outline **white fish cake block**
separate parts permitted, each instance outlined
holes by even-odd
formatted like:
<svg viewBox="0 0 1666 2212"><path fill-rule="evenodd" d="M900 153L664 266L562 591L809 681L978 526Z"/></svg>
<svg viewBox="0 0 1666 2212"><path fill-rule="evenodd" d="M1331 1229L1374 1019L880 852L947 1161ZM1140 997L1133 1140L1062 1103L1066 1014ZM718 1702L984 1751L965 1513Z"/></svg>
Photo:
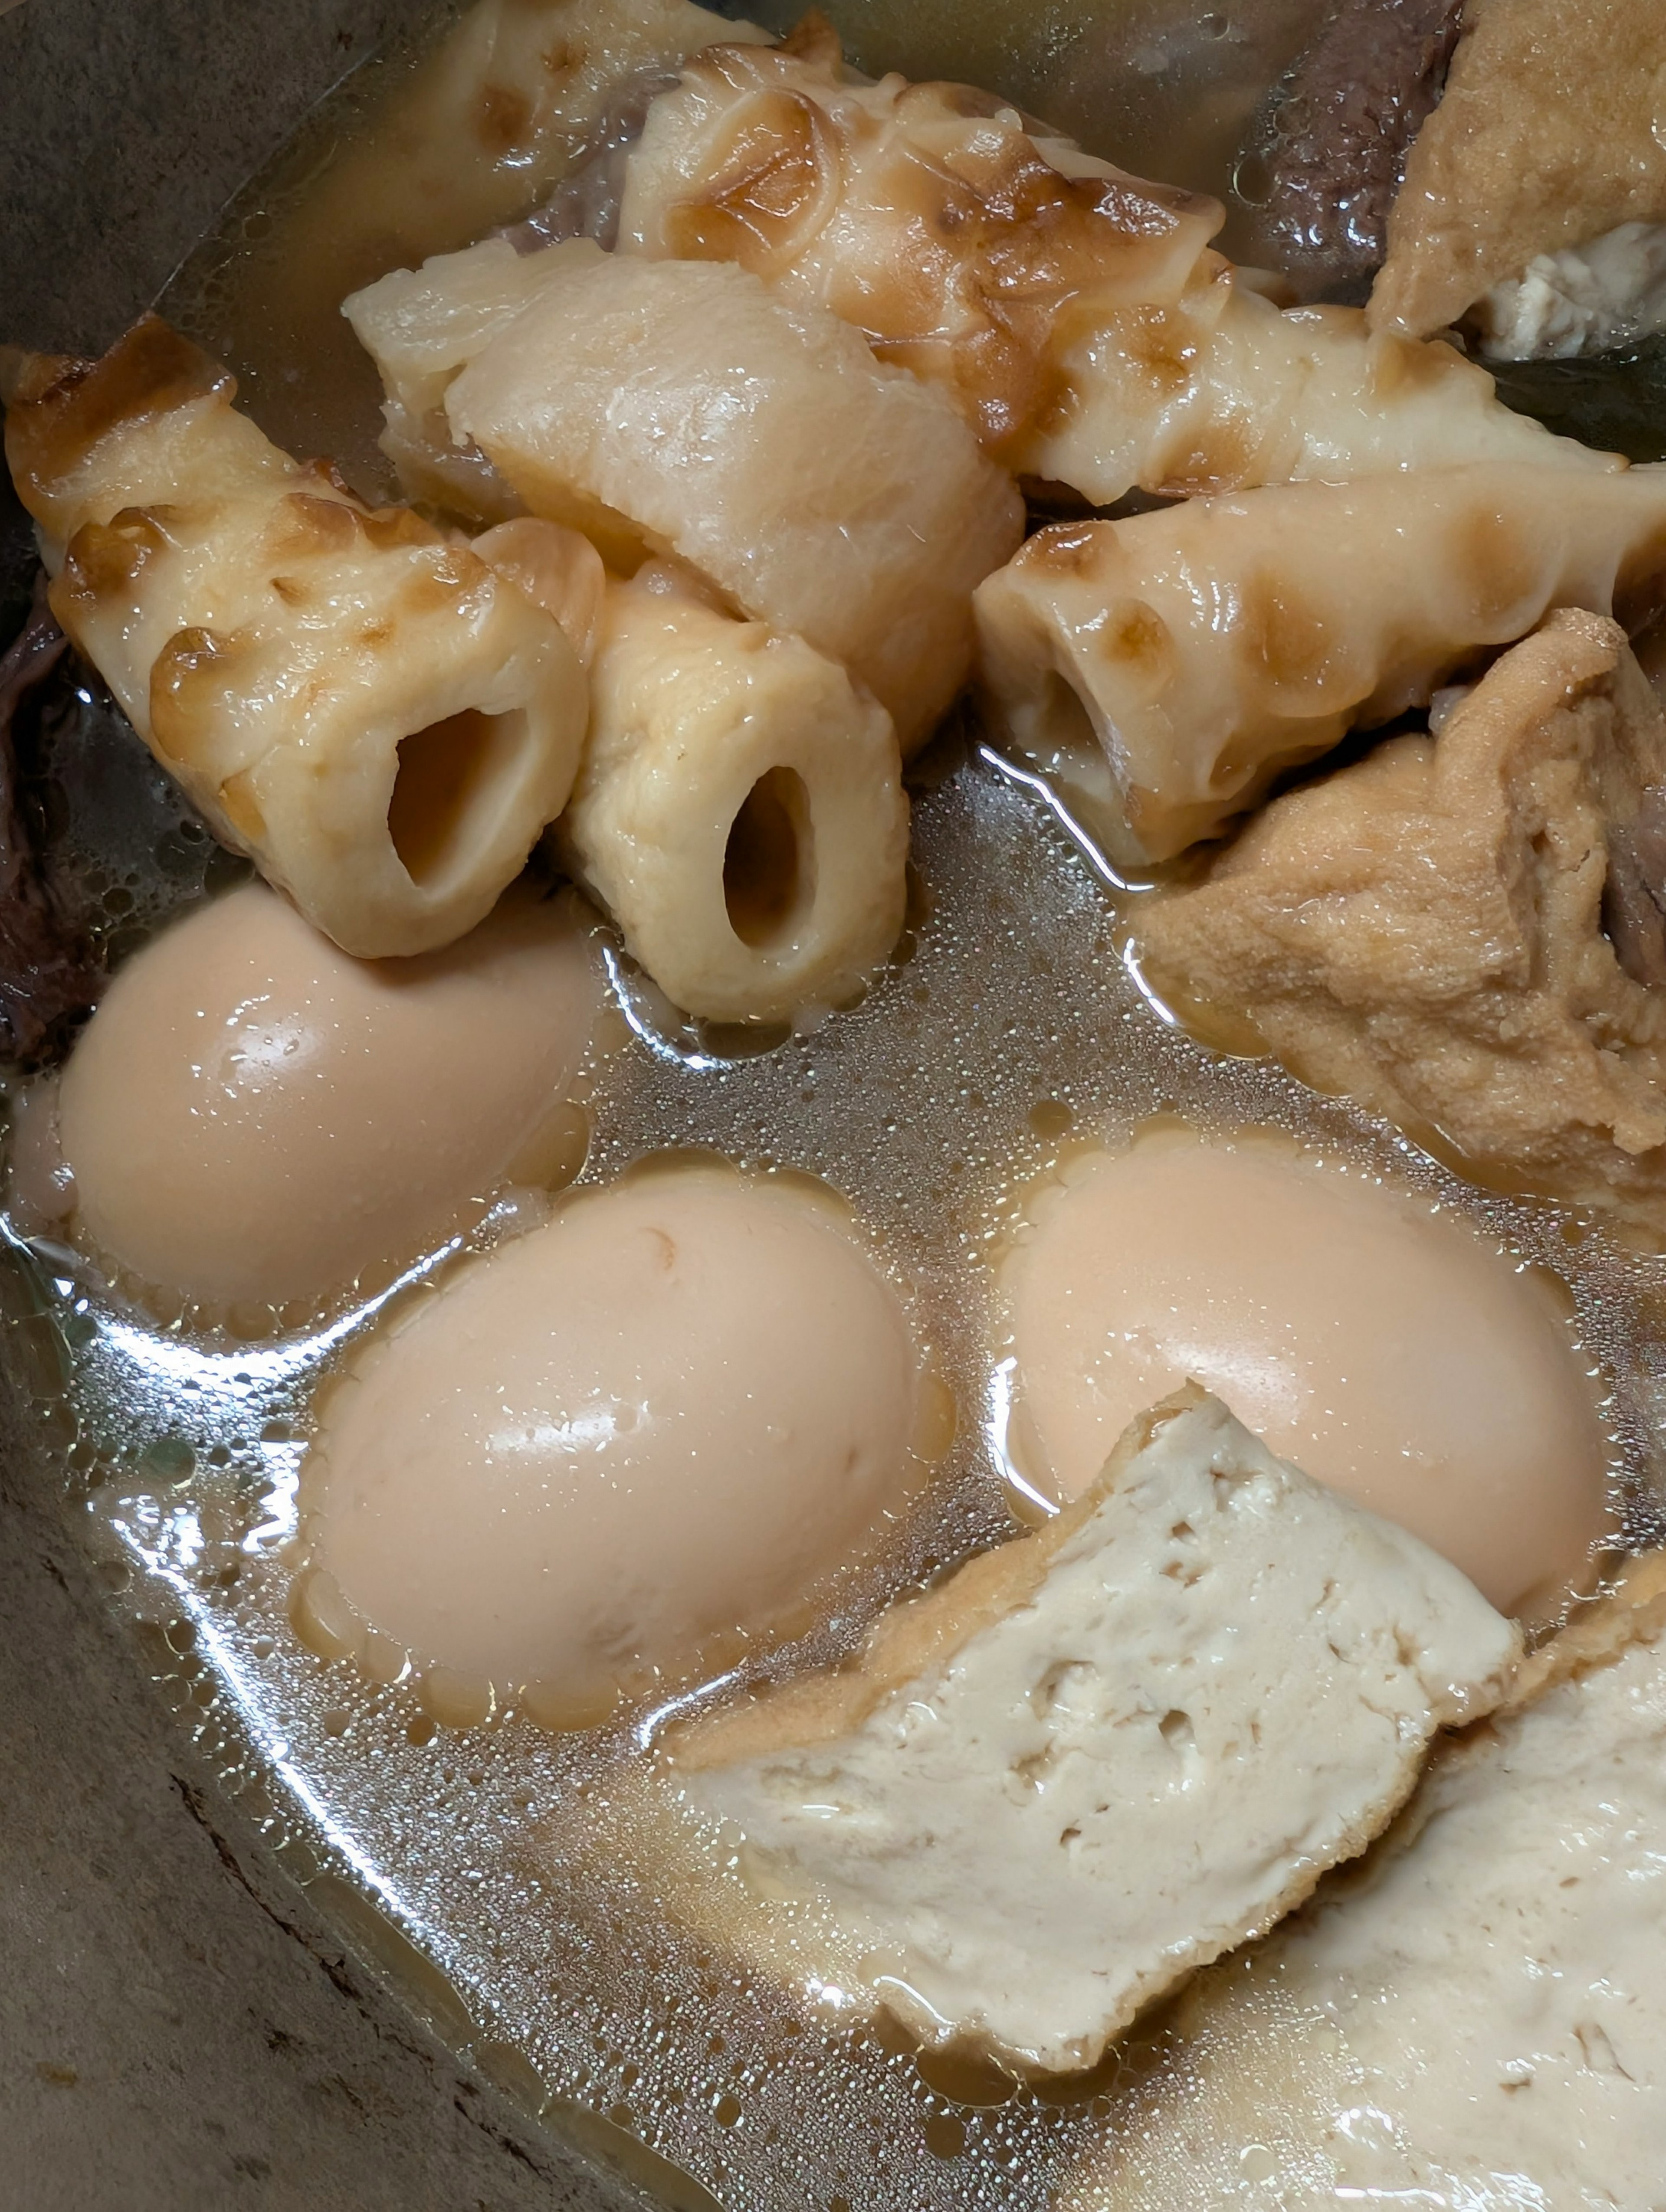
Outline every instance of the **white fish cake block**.
<svg viewBox="0 0 1666 2212"><path fill-rule="evenodd" d="M548 284L559 279L562 257L555 250L521 255L507 238L494 235L455 252L432 255L416 270L396 269L344 300L342 312L379 371L385 389L383 449L393 461L406 494L467 518L495 524L521 514L523 503L476 447L455 444L445 411L445 395L454 377Z"/></svg>
<svg viewBox="0 0 1666 2212"><path fill-rule="evenodd" d="M687 1803L740 1843L739 1865L764 1895L813 1905L830 1929L829 1966L860 2004L885 2004L926 2041L970 2044L1027 2070L1088 2067L1143 2007L1198 1967L1267 1929L1309 1894L1325 1869L1362 1850L1412 1790L1436 1732L1492 1710L1521 1656L1519 1632L1424 1544L1281 1463L1218 1401L1192 1389L1135 1424L1094 1487L1039 1534L983 1555L927 1597L892 1609L858 1663L684 1728L668 1747Z"/></svg>
<svg viewBox="0 0 1666 2212"><path fill-rule="evenodd" d="M942 392L875 360L859 334L820 307L775 297L755 276L733 265L615 258L578 242L550 249L559 281L545 283L448 386L445 404L455 439L474 441L531 510L601 535L631 525L648 550L676 554L717 585L745 614L798 635L852 672L891 714L904 750L927 733L965 679L972 646L971 591L1018 545L1024 520L1018 495Z"/></svg>

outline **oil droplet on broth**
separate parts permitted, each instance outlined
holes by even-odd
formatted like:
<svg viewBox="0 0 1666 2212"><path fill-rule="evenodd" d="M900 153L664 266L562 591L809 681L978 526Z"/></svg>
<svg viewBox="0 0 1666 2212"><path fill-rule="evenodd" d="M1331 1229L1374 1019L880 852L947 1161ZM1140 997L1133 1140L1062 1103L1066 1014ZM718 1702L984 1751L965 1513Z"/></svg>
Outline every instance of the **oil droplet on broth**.
<svg viewBox="0 0 1666 2212"><path fill-rule="evenodd" d="M928 2050L919 2053L915 2066L921 2081L939 2096L952 2102L974 2107L995 2107L1007 2103L1019 2093L1020 2084L1013 2075L988 2059L952 2050Z"/></svg>
<svg viewBox="0 0 1666 2212"><path fill-rule="evenodd" d="M1264 2145L1252 2143L1240 2153L1239 2166L1244 2179L1253 2184L1265 2183L1274 2179L1278 2170L1277 2160L1272 2151Z"/></svg>
<svg viewBox="0 0 1666 2212"><path fill-rule="evenodd" d="M946 2162L960 2159L966 2148L966 2128L964 2121L953 2113L937 2113L927 2118L923 2125L922 2132L927 2148L935 2158Z"/></svg>
<svg viewBox="0 0 1666 2212"><path fill-rule="evenodd" d="M1063 1137L1072 1127L1073 1118L1072 1109L1064 1101L1055 1098L1047 1098L1040 1101L1031 1109L1028 1117L1029 1126L1036 1136L1043 1142L1054 1142Z"/></svg>

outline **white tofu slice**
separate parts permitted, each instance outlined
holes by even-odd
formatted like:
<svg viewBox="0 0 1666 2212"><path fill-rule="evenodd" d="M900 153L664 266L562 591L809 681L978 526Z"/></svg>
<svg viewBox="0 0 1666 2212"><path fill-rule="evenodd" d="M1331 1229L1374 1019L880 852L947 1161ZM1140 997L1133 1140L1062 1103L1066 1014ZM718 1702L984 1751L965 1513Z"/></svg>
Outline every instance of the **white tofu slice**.
<svg viewBox="0 0 1666 2212"><path fill-rule="evenodd" d="M1268 1928L1380 1831L1414 1787L1435 1733L1491 1710L1520 1657L1519 1632L1434 1552L1277 1460L1222 1405L1192 1389L1134 1425L1095 1486L1040 1533L976 1559L932 1595L892 1609L857 1663L682 1729L667 1747L686 1804L717 1826L751 1886L788 1913L796 1901L828 1932L824 1973L800 1935L796 1953L812 1984L837 1979L858 2007L885 2004L927 2042L962 2041L1028 2070L1090 2066L1142 2007L1210 1960Z"/></svg>
<svg viewBox="0 0 1666 2212"><path fill-rule="evenodd" d="M1412 1810L1358 1874L1327 1885L1244 1971L1199 1978L1175 2021L1177 2063L1142 2106L1139 2130L1109 2132L1088 2145L1058 2190L1058 2212L1170 2212L1174 2206L1262 2205L1286 2212L1336 2212L1342 2204L1453 2212L1653 2212L1666 2171L1666 1553L1636 1561L1618 1593L1556 1638L1523 1671L1508 1712L1434 1761ZM1254 2145L1258 2187L1245 2189L1245 2146Z"/></svg>

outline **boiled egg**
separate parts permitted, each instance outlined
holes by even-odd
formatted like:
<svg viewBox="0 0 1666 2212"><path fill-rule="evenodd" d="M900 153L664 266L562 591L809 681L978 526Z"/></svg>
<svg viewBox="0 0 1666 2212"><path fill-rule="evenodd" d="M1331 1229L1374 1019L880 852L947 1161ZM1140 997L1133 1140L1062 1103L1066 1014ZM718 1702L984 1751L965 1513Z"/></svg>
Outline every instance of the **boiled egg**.
<svg viewBox="0 0 1666 2212"><path fill-rule="evenodd" d="M403 960L358 961L342 952L265 885L253 882L189 915L148 945L119 973L64 1070L58 1108L58 1144L73 1189L78 1234L96 1255L145 1288L228 1318L323 1304L351 1288L378 1283L470 1222L506 1180L549 1175L549 1153L571 1139L570 1091L601 1006L603 978L579 908L516 891L477 929L446 951Z"/></svg>
<svg viewBox="0 0 1666 2212"><path fill-rule="evenodd" d="M1590 1379L1547 1288L1426 1199L1360 1177L1270 1136L1217 1140L1175 1127L1150 1133L1123 1149L1088 1152L1038 1190L999 1268L1012 1340L1001 1372L1009 1397L1006 1446L1020 1479L1057 1501L1076 1496L1094 1479L1129 1420L1190 1378L1219 1396L1282 1457L1421 1538L1461 1568L1500 1609L1532 1615L1554 1606L1582 1578L1608 1528L1606 1447Z"/></svg>
<svg viewBox="0 0 1666 2212"><path fill-rule="evenodd" d="M618 1692L678 1677L806 1622L812 1592L879 1543L902 1509L919 1467L912 1449L921 1379L899 1295L837 1207L789 1182L744 1179L718 1164L682 1164L569 1199L546 1224L465 1266L391 1334L371 1344L328 1397L302 1480L313 1576L325 1577L324 1614L344 1611L426 1666L483 1682L534 1686L533 1711L582 1720L606 1710Z"/></svg>

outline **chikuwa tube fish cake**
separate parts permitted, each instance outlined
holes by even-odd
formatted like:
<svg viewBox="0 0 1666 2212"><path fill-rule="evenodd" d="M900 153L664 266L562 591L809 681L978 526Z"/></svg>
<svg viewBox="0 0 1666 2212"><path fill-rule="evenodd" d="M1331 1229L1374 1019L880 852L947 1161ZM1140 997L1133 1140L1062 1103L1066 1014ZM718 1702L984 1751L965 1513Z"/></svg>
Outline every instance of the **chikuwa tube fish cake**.
<svg viewBox="0 0 1666 2212"><path fill-rule="evenodd" d="M593 723L579 781L557 834L566 857L611 911L632 953L673 1000L694 1014L726 1021L786 1018L811 1005L836 1002L859 988L890 951L903 923L909 814L890 718L838 666L796 637L719 611L666 563L607 587L593 671Z"/></svg>
<svg viewBox="0 0 1666 2212"><path fill-rule="evenodd" d="M474 553L405 508L368 509L325 467L299 465L234 410L232 377L155 317L144 319L98 363L27 356L12 374L6 449L15 483L40 529L58 620L103 676L140 735L228 844L247 854L325 934L362 957L418 953L454 940L485 915L568 797L584 738L588 693L581 662L557 622Z"/></svg>
<svg viewBox="0 0 1666 2212"><path fill-rule="evenodd" d="M1578 468L1612 465L1505 407L1487 374L1450 348L1371 333L1359 308L1279 308L1207 243L1223 218L1219 202L1134 178L1025 123L1013 107L965 85L854 78L842 67L837 39L829 32L781 47L716 44L689 58L678 83L657 96L627 164L619 232L620 254L739 263L786 298L828 308L864 332L876 353L948 392L990 453L1015 472L1067 484L1094 503L1112 504L1135 486L1173 495L1507 457Z"/></svg>
<svg viewBox="0 0 1666 2212"><path fill-rule="evenodd" d="M711 40L764 40L764 31L683 0L476 0L386 100L369 101L347 140L283 219L293 265L324 280L321 289L337 299L371 266L387 267L402 255L454 247L524 215L529 204L559 188L575 167L608 138L622 91L656 77ZM281 285L283 263L267 265Z"/></svg>
<svg viewBox="0 0 1666 2212"><path fill-rule="evenodd" d="M1018 751L1051 777L1118 863L1135 868L1171 857L1255 805L1281 771L1327 752L1353 726L1377 726L1429 702L1436 690L1528 633L1558 605L1614 614L1633 630L1657 615L1666 581L1666 466L1593 472L1494 464L1381 475L1349 484L1299 483L1201 501L1116 522L1057 526L1040 532L976 594L983 679Z"/></svg>
<svg viewBox="0 0 1666 2212"><path fill-rule="evenodd" d="M618 250L660 258L737 261L791 297L815 301L863 330L882 356L947 388L990 450L1015 467L1028 436L1060 400L1059 352L1074 331L1127 307L1165 308L1178 303L1223 216L1218 201L1132 177L1061 139L1029 132L1014 110L968 85L854 79L842 67L838 38L826 25L783 48L715 45L685 62L679 82L656 98L626 167Z"/></svg>

